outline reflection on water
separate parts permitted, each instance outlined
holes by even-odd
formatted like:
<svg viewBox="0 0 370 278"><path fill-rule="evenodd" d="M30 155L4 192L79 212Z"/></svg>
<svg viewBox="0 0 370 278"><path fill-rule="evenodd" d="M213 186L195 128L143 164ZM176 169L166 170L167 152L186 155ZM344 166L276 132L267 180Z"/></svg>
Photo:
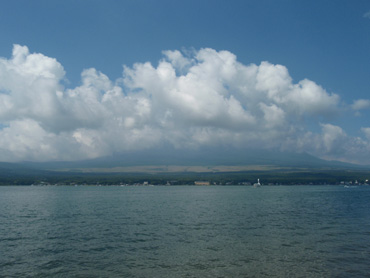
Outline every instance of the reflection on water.
<svg viewBox="0 0 370 278"><path fill-rule="evenodd" d="M256 189L249 187L202 187L178 186L174 187L0 187L0 276L11 277L206 277L364 277L370 275L368 260L370 253L370 187L347 189L338 186L284 187L263 187Z"/></svg>

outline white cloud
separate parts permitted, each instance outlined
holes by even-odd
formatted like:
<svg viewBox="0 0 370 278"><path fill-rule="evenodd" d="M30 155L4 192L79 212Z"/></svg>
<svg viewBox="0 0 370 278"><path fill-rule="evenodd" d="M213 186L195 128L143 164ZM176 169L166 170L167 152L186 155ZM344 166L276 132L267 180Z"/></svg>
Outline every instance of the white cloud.
<svg viewBox="0 0 370 278"><path fill-rule="evenodd" d="M305 129L303 119L309 117L325 119L337 112L340 99L338 95L328 93L313 81L305 79L294 84L286 67L265 62L247 65L239 63L235 55L227 51L218 51L207 48L185 55L178 51L164 51L164 57L155 68L151 63L138 63L130 67L125 66L122 79L114 81L95 69L87 69L82 72L82 85L75 88L65 89L61 84L66 72L58 61L40 54L29 53L27 47L15 45L11 59L0 58L0 124L5 126L0 132L0 157L6 161L33 160L69 160L91 158L125 151L151 148L164 144L170 144L177 148L196 148L204 146L226 146L260 148L279 148L309 152L323 156L345 159L337 151L343 142L348 142L349 138L341 128L328 124L322 124L322 134L314 134Z"/></svg>
<svg viewBox="0 0 370 278"><path fill-rule="evenodd" d="M360 100L355 100L351 106L352 109L354 110L358 110L369 109L370 107L370 100L366 99L358 99Z"/></svg>
<svg viewBox="0 0 370 278"><path fill-rule="evenodd" d="M370 127L366 127L368 128L363 128L361 129L364 134L365 134L366 138L370 141Z"/></svg>
<svg viewBox="0 0 370 278"><path fill-rule="evenodd" d="M325 152L326 153L330 153L334 151L339 149L338 146L343 144L343 140L345 140L347 136L343 130L338 126L337 126L330 124L322 124L322 140Z"/></svg>
<svg viewBox="0 0 370 278"><path fill-rule="evenodd" d="M370 11L366 12L363 16L365 18L370 18Z"/></svg>

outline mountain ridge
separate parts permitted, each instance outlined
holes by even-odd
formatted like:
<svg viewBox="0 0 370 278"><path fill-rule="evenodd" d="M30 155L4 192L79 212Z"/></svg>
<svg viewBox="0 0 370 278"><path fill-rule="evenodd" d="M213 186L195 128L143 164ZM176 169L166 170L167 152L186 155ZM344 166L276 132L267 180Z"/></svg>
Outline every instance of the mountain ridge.
<svg viewBox="0 0 370 278"><path fill-rule="evenodd" d="M122 167L145 166L194 166L211 167L223 165L224 166L269 166L273 167L298 168L317 169L321 168L340 169L370 169L369 165L360 165L336 161L330 161L321 159L306 153L297 154L292 152L270 151L257 151L245 150L241 151L233 149L223 150L216 150L211 149L199 151L195 150L184 152L172 149L159 149L157 150L134 152L129 152L119 155L102 157L94 159L77 161L20 162L13 165L19 165L20 168L55 171L61 169L73 171L80 171L80 169L93 169L97 172L101 169L118 168Z"/></svg>

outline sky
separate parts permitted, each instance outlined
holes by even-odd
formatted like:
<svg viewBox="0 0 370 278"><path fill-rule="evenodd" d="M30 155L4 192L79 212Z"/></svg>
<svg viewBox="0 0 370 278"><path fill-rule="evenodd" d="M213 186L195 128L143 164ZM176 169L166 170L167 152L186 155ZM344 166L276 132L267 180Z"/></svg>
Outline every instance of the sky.
<svg viewBox="0 0 370 278"><path fill-rule="evenodd" d="M229 148L246 151L253 149L305 152L324 159L370 164L370 1L284 0L233 1L219 0L134 0L121 1L105 0L33 0L3 0L0 4L0 162L77 160L88 159L130 152L170 147L185 151L206 148L222 149Z"/></svg>

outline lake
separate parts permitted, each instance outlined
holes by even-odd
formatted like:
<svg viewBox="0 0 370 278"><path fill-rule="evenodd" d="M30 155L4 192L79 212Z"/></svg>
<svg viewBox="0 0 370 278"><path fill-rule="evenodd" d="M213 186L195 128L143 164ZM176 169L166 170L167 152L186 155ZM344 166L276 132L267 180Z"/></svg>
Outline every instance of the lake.
<svg viewBox="0 0 370 278"><path fill-rule="evenodd" d="M2 186L0 192L0 277L247 277L370 277L370 186L346 188L339 186L268 186L257 188L249 186L198 186L109 187L81 186L77 187L59 186Z"/></svg>

